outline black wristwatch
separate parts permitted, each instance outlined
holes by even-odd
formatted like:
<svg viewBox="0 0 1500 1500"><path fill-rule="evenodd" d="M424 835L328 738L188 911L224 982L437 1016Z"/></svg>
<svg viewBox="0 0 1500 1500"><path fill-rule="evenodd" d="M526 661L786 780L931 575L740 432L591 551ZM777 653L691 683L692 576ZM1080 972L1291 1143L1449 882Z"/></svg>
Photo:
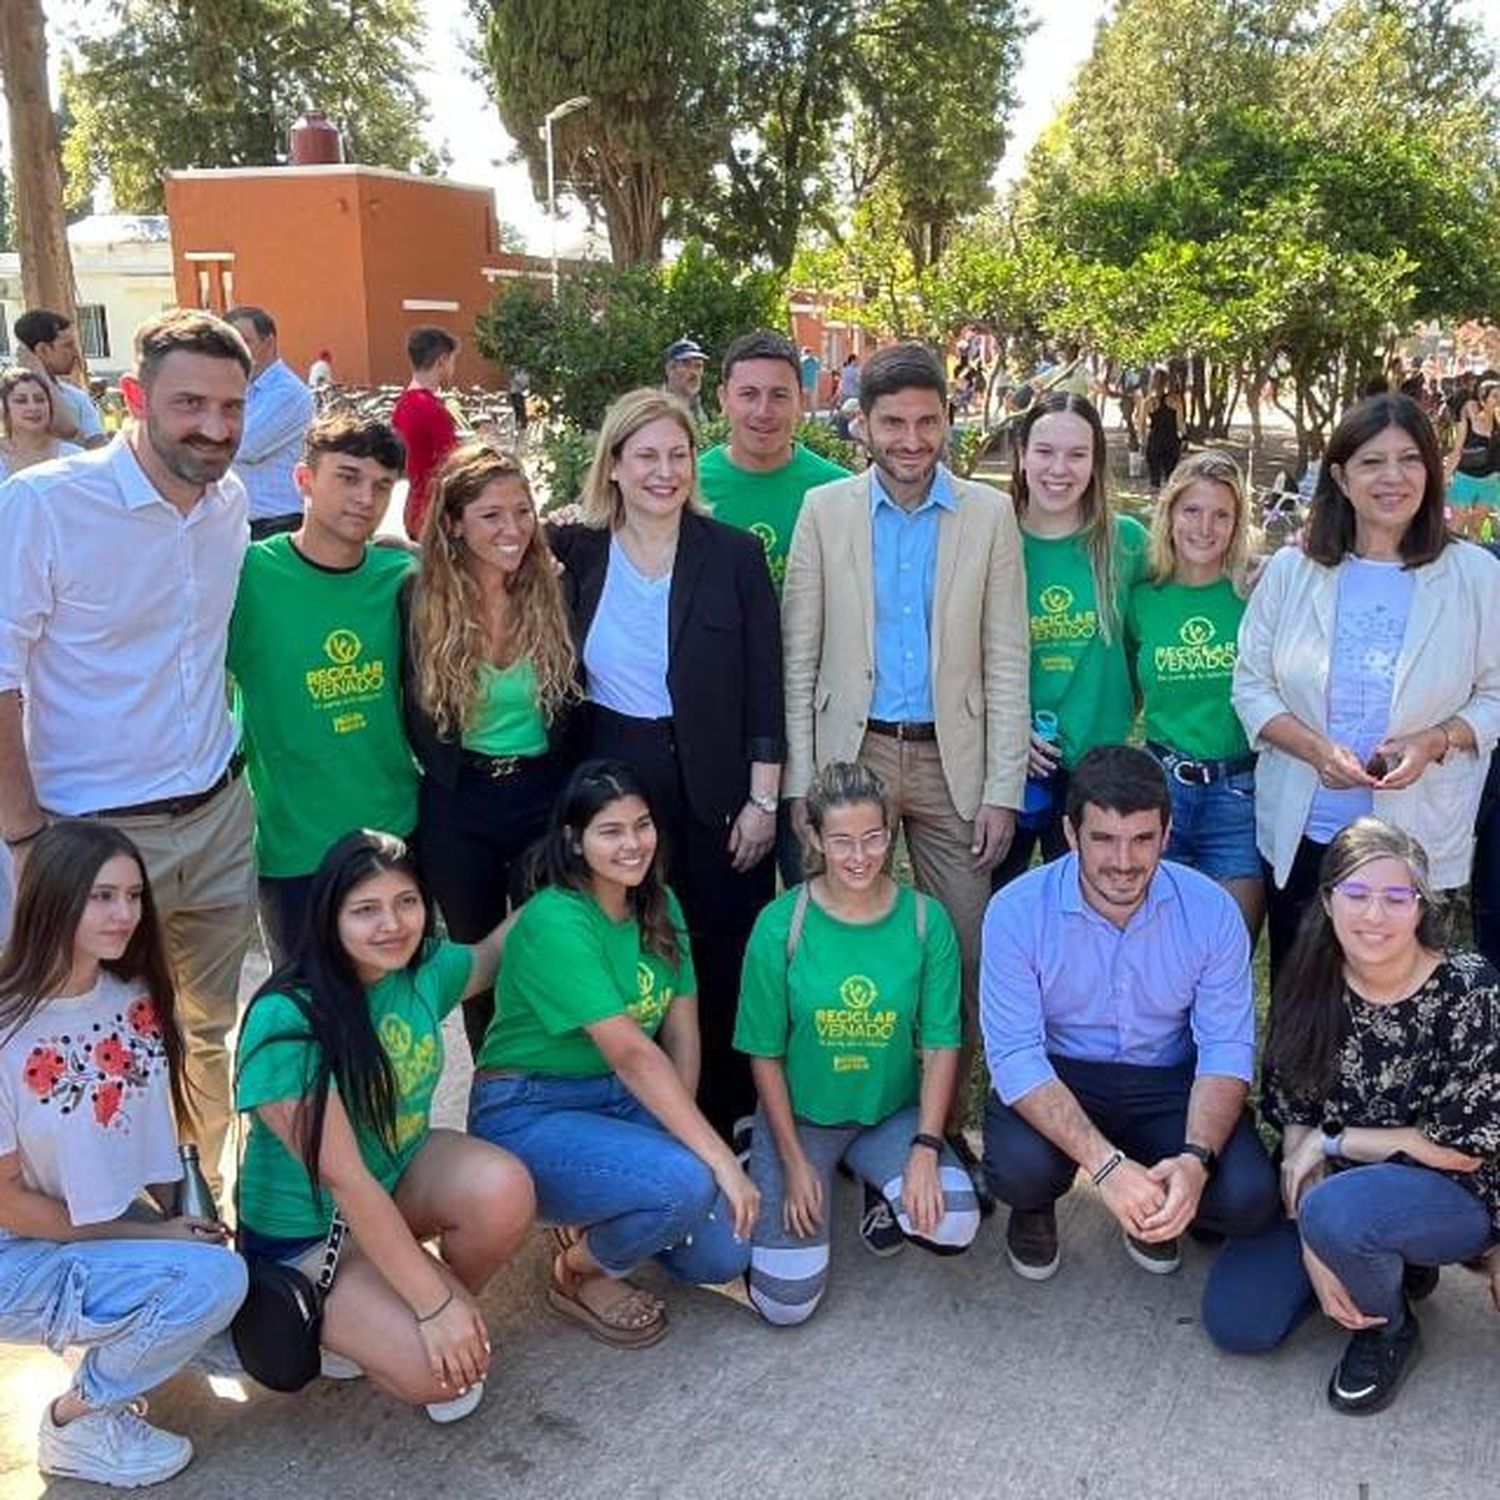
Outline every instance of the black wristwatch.
<svg viewBox="0 0 1500 1500"><path fill-rule="evenodd" d="M1194 1157L1201 1163L1205 1170L1207 1177L1212 1178L1215 1173L1218 1162L1218 1154L1210 1148L1195 1143L1185 1142L1180 1153Z"/></svg>

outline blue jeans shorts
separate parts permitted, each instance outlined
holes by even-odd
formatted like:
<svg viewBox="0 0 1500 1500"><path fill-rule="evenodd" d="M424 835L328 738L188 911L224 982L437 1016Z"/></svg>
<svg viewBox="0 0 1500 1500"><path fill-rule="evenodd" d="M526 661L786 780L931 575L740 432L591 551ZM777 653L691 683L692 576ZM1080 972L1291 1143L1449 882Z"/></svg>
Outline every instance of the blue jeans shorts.
<svg viewBox="0 0 1500 1500"><path fill-rule="evenodd" d="M1255 837L1255 773L1249 770L1203 786L1183 783L1169 774L1167 778L1172 804L1172 829L1165 857L1189 866L1217 881L1261 878L1262 870Z"/></svg>

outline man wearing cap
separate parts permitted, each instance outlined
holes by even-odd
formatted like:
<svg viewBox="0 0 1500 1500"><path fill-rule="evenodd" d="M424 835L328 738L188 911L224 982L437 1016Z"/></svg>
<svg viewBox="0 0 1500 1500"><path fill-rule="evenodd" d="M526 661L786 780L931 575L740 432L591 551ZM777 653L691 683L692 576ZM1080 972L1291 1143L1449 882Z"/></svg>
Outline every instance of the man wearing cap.
<svg viewBox="0 0 1500 1500"><path fill-rule="evenodd" d="M701 389L707 354L694 339L684 336L670 345L664 355L664 389L682 400L692 414L695 421L700 423L706 418L701 399Z"/></svg>

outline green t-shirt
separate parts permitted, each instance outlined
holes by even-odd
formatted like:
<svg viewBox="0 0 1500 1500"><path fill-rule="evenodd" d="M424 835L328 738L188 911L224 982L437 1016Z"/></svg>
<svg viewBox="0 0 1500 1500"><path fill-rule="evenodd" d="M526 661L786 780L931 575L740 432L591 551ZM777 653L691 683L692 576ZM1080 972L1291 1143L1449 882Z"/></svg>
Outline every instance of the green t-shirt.
<svg viewBox="0 0 1500 1500"><path fill-rule="evenodd" d="M366 992L372 1022L392 1067L398 1094L394 1149L363 1121L352 1121L362 1160L387 1192L391 1192L428 1134L431 1101L444 1064L441 1022L464 997L474 961L468 947L438 941L416 967L385 976ZM303 1010L285 994L270 993L254 1001L247 1014L238 1044L235 1107L244 1113L261 1105L306 1097L312 1087L318 1060ZM256 1114L251 1114L239 1179L240 1221L260 1234L283 1238L310 1238L326 1234L332 1215L332 1197L320 1190L316 1199L301 1159L289 1151Z"/></svg>
<svg viewBox="0 0 1500 1500"><path fill-rule="evenodd" d="M547 722L539 704L535 665L530 657L523 657L503 670L482 662L480 670L480 693L471 725L462 736L463 747L472 751L494 757L533 757L545 754L548 748Z"/></svg>
<svg viewBox="0 0 1500 1500"><path fill-rule="evenodd" d="M682 956L677 966L642 947L640 930L633 915L614 922L588 893L548 886L526 901L509 935L495 989L496 1010L475 1065L549 1076L585 1078L609 1074L611 1067L584 1028L619 1014L629 1014L653 1037L676 998L697 993L685 922L674 894L668 893L668 906Z"/></svg>
<svg viewBox="0 0 1500 1500"><path fill-rule="evenodd" d="M759 536L764 546L772 580L779 597L784 582L787 557L793 531L806 493L813 487L848 477L848 470L799 444L794 444L791 462L776 470L765 472L744 470L730 461L728 444L714 447L702 456L699 466L699 483L716 519Z"/></svg>
<svg viewBox="0 0 1500 1500"><path fill-rule="evenodd" d="M916 942L916 897L910 887L902 887L890 913L871 925L839 921L809 899L797 950L788 966L785 949L798 889L789 890L760 912L746 950L734 1043L739 1052L783 1059L794 1114L817 1125L876 1124L918 1100L920 1088L919 1049L960 1046L960 956L953 923L938 902L927 896L924 942Z"/></svg>
<svg viewBox="0 0 1500 1500"><path fill-rule="evenodd" d="M404 551L371 547L357 568L335 571L310 563L283 533L251 546L245 558L229 632L228 665L238 690L249 781L256 805L256 849L260 873L271 878L311 874L332 842L355 828L368 827L406 836L416 824L418 772L406 742L401 709L399 589L413 561Z"/></svg>
<svg viewBox="0 0 1500 1500"><path fill-rule="evenodd" d="M1063 765L1072 766L1089 748L1127 740L1135 718L1135 693L1129 672L1123 625L1118 622L1108 643L1099 632L1093 580L1084 531L1060 538L1038 538L1022 531L1031 641L1030 700L1032 711L1049 710L1058 716ZM1114 523L1117 614L1122 618L1131 592L1146 570L1147 529L1131 517L1116 516Z"/></svg>
<svg viewBox="0 0 1500 1500"><path fill-rule="evenodd" d="M1227 577L1205 585L1140 583L1131 594L1127 622L1137 681L1143 698L1145 737L1193 759L1218 759L1247 754L1249 747L1244 730L1231 704L1231 682L1237 655L1237 634L1246 606Z"/></svg>

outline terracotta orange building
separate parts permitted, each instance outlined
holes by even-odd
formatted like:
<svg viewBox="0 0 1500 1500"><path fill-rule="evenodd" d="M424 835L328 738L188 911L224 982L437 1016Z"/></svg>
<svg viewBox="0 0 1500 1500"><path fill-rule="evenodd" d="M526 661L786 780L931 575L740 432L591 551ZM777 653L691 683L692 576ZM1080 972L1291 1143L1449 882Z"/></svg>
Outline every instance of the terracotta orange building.
<svg viewBox="0 0 1500 1500"><path fill-rule="evenodd" d="M442 325L463 339L457 383L496 387L501 372L479 355L472 338L476 315L492 301L498 281L516 277L548 279L547 262L501 250L492 190L378 168L340 163L262 168L186 170L169 174L165 187L178 303L221 312L238 302L264 306L277 321L281 355L303 374L320 349L330 349L339 384L404 384L410 375L404 340L413 326Z"/></svg>

